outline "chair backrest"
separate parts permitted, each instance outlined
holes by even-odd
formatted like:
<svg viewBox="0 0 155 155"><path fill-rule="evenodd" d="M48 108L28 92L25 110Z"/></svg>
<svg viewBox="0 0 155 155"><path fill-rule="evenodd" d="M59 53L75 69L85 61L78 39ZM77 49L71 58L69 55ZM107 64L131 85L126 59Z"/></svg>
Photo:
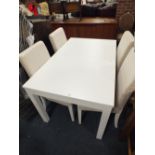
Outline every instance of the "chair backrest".
<svg viewBox="0 0 155 155"><path fill-rule="evenodd" d="M117 50L117 60L116 58L117 64L116 62L117 68L117 72L118 72L120 68L122 63L123 63L124 60L131 48L132 47L134 46L134 36L130 33L132 32L126 31L125 31L118 45Z"/></svg>
<svg viewBox="0 0 155 155"><path fill-rule="evenodd" d="M114 108L114 112L116 113L120 111L118 110L122 110L128 99L132 93L135 89L135 56L134 47L130 49L130 51L124 61L117 75L117 80L116 97L116 106Z"/></svg>
<svg viewBox="0 0 155 155"><path fill-rule="evenodd" d="M56 30L49 34L49 39L55 52L65 44L67 40L67 38L63 28L61 27L57 28Z"/></svg>
<svg viewBox="0 0 155 155"><path fill-rule="evenodd" d="M121 31L132 30L134 23L134 17L130 12L126 12L126 13L121 16L120 15L119 22L119 28Z"/></svg>
<svg viewBox="0 0 155 155"><path fill-rule="evenodd" d="M49 53L45 45L42 41L38 41L38 42L34 44L19 54L19 60L21 64L27 73L30 78L50 57Z"/></svg>

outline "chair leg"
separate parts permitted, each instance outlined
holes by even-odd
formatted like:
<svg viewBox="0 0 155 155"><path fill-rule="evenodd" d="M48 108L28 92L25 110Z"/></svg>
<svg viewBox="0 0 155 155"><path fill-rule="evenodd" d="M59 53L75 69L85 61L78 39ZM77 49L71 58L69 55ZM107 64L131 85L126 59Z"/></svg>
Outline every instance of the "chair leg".
<svg viewBox="0 0 155 155"><path fill-rule="evenodd" d="M42 104L46 111L46 102L44 98L42 97L40 97L40 99L42 103Z"/></svg>
<svg viewBox="0 0 155 155"><path fill-rule="evenodd" d="M81 124L82 116L82 110L78 107L80 106L77 106L78 116L78 123Z"/></svg>
<svg viewBox="0 0 155 155"><path fill-rule="evenodd" d="M47 121L48 123L50 119L48 114L43 106L41 101L39 97L40 96L35 95L30 92L26 90L27 93L32 102L40 115L43 121L47 123Z"/></svg>
<svg viewBox="0 0 155 155"><path fill-rule="evenodd" d="M118 124L119 118L121 114L123 109L117 113L115 113L114 124L115 128L118 128Z"/></svg>
<svg viewBox="0 0 155 155"><path fill-rule="evenodd" d="M69 112L71 117L71 119L74 123L75 120L74 117L73 106L72 105L68 105Z"/></svg>
<svg viewBox="0 0 155 155"><path fill-rule="evenodd" d="M118 122L120 115L116 113L114 119L114 124L115 128L118 128Z"/></svg>

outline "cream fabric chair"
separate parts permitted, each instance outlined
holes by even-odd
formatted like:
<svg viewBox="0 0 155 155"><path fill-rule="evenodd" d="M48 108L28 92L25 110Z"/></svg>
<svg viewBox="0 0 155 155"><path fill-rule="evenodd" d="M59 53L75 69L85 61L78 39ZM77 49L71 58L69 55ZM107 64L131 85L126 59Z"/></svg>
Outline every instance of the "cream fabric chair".
<svg viewBox="0 0 155 155"><path fill-rule="evenodd" d="M115 127L118 127L118 121L122 111L123 111L123 109L130 96L135 89L135 57L134 48L135 47L131 48L121 67L117 75L117 82L116 93L115 108L114 106L113 112L115 113L114 124ZM95 111L100 112L100 109L91 109L86 107L80 106L77 107L78 113L78 120L80 125L81 123L82 115L82 111Z"/></svg>
<svg viewBox="0 0 155 155"><path fill-rule="evenodd" d="M130 49L130 51L124 61L118 73L117 78L116 95L116 104L113 110L113 112L115 113L115 117L114 124L116 128L118 125L118 121L122 111L125 105L132 93L135 89L135 58L134 47Z"/></svg>
<svg viewBox="0 0 155 155"><path fill-rule="evenodd" d="M33 76L34 73L37 72L38 69L44 64L45 64L50 57L49 53L44 43L42 42L44 41L38 41L38 42L34 44L19 54L19 60L21 64L27 73L29 77ZM71 120L74 121L74 118L73 109L72 105L68 105L64 103L59 103L66 106L68 106L69 112L70 112ZM46 108L46 102L44 98L42 97L40 97L42 103L45 108ZM49 98L48 100L50 100Z"/></svg>
<svg viewBox="0 0 155 155"><path fill-rule="evenodd" d="M65 44L67 40L67 38L63 28L61 27L57 28L56 30L49 34L49 39L51 43L54 50L54 52L55 52Z"/></svg>
<svg viewBox="0 0 155 155"><path fill-rule="evenodd" d="M46 64L46 62L50 57L49 53L46 47L42 41L40 41L36 43L31 46L19 54L19 59L21 64L27 73L30 78L45 62Z"/></svg>
<svg viewBox="0 0 155 155"><path fill-rule="evenodd" d="M117 56L116 63L117 67L116 65L117 72L117 74L119 70L121 66L121 64L122 64L124 60L131 48L132 47L134 46L134 36L130 33L132 32L126 31L125 31L118 45L117 50Z"/></svg>

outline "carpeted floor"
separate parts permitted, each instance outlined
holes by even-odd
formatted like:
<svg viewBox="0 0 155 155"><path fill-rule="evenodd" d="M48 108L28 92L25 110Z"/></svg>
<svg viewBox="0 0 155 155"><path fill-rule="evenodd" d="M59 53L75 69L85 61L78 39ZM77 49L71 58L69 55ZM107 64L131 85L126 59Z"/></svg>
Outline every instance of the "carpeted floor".
<svg viewBox="0 0 155 155"><path fill-rule="evenodd" d="M82 125L78 125L76 113L75 112L76 120L74 123L70 119L69 113L67 108L59 105L55 106L48 105L48 112L51 118L49 123L44 123L38 114L29 119L20 118L20 133L19 137L20 143L20 155L127 155L127 141L119 141L119 129L115 129L113 123L113 114L111 114L105 133L102 139L103 140L99 140L95 139L97 130L100 117L100 113L92 112L85 112L83 118Z"/></svg>

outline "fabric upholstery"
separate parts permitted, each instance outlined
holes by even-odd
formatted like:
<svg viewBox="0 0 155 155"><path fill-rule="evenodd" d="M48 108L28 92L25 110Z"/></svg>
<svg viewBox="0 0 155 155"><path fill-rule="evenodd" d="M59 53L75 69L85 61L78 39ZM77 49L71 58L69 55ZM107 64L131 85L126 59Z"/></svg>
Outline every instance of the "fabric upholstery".
<svg viewBox="0 0 155 155"><path fill-rule="evenodd" d="M116 113L123 109L123 108L131 94L135 89L135 58L134 47L132 47L129 52L122 65L117 75L117 80L116 97L116 104L114 110L115 114Z"/></svg>
<svg viewBox="0 0 155 155"><path fill-rule="evenodd" d="M118 72L121 66L121 64L122 64L130 49L130 48L134 46L134 36L130 33L132 32L126 31L125 31L121 39L117 48L117 60L116 58L117 64L116 63L117 67L117 72Z"/></svg>
<svg viewBox="0 0 155 155"><path fill-rule="evenodd" d="M20 52L19 59L21 64L24 68L27 73L30 77L44 64L45 64L50 57L49 53L45 45L42 41L40 41L31 46L27 49L21 53ZM63 105L68 106L69 112L70 112L71 120L74 121L74 117L72 104L61 103L59 103ZM46 100L42 97L40 97L42 103L44 107L45 109L46 107ZM50 99L49 99L49 100L53 101Z"/></svg>
<svg viewBox="0 0 155 155"><path fill-rule="evenodd" d="M63 28L61 27L57 29L53 32L49 34L49 39L52 45L55 52L65 44L67 40L66 35Z"/></svg>
<svg viewBox="0 0 155 155"><path fill-rule="evenodd" d="M47 61L50 57L49 53L46 47L42 41L38 41L38 42L34 44L22 52L20 53L19 58L21 64L27 73L30 77Z"/></svg>

